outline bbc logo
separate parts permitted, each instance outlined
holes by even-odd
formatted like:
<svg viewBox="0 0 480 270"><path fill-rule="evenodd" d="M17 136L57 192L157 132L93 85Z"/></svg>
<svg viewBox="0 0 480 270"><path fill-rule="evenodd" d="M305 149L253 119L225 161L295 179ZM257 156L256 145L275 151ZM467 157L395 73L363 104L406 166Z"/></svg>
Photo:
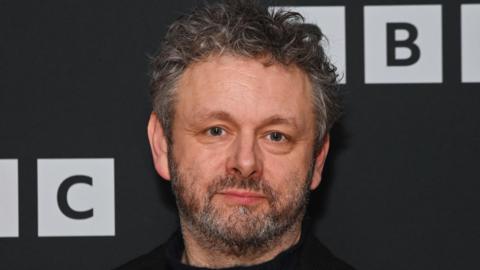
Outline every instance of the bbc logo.
<svg viewBox="0 0 480 270"><path fill-rule="evenodd" d="M0 191L0 237L19 237L18 230L19 223L18 206L18 161L11 159L7 160L0 160L0 182L1 186Z"/></svg>
<svg viewBox="0 0 480 270"><path fill-rule="evenodd" d="M38 237L79 236L115 236L114 170L114 159L109 158L103 159L37 159L38 187L37 191L38 203ZM0 163L0 181L2 185L0 192L0 237L19 237L18 159L2 159Z"/></svg>
<svg viewBox="0 0 480 270"><path fill-rule="evenodd" d="M442 67L443 63L442 42L442 5L370 5L364 7L364 59L365 83L370 84L383 83L387 84L412 83L443 83ZM346 19L344 6L285 6L271 8L275 9L280 8L298 12L303 14L307 23L317 24L328 38L328 42L324 44L333 64L337 66L339 74L343 76L340 83L347 83L346 64L347 60L346 55ZM480 25L480 4L461 4L461 77L463 83L480 83L480 36L478 32Z"/></svg>
<svg viewBox="0 0 480 270"><path fill-rule="evenodd" d="M442 30L441 5L419 5L417 6L368 6L364 8L365 77L365 83L442 83Z"/></svg>

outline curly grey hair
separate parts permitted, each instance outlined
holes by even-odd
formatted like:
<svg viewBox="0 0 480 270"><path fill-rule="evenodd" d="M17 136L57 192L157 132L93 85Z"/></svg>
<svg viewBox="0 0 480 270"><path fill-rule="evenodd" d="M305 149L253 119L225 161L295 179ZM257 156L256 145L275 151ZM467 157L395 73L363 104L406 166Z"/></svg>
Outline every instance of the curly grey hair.
<svg viewBox="0 0 480 270"><path fill-rule="evenodd" d="M193 10L190 14L182 16L170 25L160 50L152 59L151 92L154 113L156 113L161 123L169 143L173 143L171 131L175 110L175 96L176 84L186 68L193 63L204 60L210 56L226 53L253 58L265 57L269 59L268 64L296 65L308 75L312 85L312 101L315 109L317 129L316 133L315 152L321 147L324 136L338 118L341 110L336 69L331 63L321 44L326 38L317 26L305 23L303 18L299 13L278 9L269 9L251 0L228 0L215 3L208 3Z"/></svg>

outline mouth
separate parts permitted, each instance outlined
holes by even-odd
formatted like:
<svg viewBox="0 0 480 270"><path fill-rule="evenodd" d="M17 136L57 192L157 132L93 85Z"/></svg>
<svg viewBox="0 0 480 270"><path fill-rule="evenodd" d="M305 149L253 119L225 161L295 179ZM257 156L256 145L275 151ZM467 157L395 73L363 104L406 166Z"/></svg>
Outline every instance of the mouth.
<svg viewBox="0 0 480 270"><path fill-rule="evenodd" d="M219 195L225 200L227 204L242 205L254 205L259 203L266 199L265 195L264 195L260 193L242 190L227 190L219 192L216 194Z"/></svg>

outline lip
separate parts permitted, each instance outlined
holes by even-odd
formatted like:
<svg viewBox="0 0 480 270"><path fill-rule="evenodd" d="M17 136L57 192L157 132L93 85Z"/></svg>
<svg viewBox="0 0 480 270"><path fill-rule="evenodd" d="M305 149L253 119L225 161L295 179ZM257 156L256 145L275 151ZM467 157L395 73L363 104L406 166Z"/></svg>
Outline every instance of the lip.
<svg viewBox="0 0 480 270"><path fill-rule="evenodd" d="M222 191L217 193L217 194L222 196L226 201L227 203L238 204L247 205L251 205L259 203L266 198L263 194L249 191L233 190L225 190L227 191Z"/></svg>

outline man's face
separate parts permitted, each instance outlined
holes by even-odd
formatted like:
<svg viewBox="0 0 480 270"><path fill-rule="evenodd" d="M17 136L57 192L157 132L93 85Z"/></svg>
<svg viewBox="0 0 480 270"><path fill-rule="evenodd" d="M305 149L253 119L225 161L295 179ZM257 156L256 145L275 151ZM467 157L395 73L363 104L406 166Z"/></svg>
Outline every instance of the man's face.
<svg viewBox="0 0 480 270"><path fill-rule="evenodd" d="M162 131L159 140L162 144L159 158L153 149L157 171L166 179L172 179L182 222L205 237L234 243L238 246L267 241L283 233L301 221L309 190L318 186L325 156L328 149L328 140L318 155L312 153L315 137L315 120L311 99L311 86L305 73L293 66L289 67L275 64L266 66L259 60L233 56L217 56L189 66L178 82L176 110L172 129L173 143L166 151ZM165 167L165 151L170 159L170 167ZM155 131L151 131L150 138L155 137ZM156 144L153 139L152 149Z"/></svg>

